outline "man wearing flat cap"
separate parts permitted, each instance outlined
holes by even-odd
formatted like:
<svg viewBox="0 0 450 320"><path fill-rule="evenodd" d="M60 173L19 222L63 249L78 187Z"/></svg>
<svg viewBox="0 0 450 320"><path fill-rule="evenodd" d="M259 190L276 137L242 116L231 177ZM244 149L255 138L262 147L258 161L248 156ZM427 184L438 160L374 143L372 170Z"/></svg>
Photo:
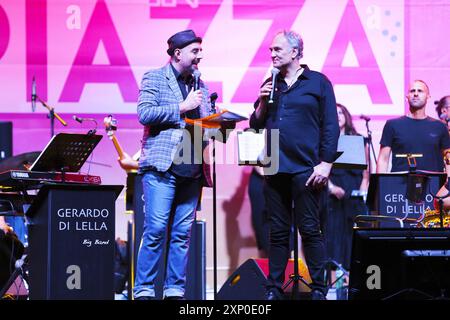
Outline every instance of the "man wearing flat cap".
<svg viewBox="0 0 450 320"><path fill-rule="evenodd" d="M195 119L208 116L211 108L208 99L208 91L204 84L197 78L198 89L194 91L193 74L203 56L201 44L203 40L190 29L176 33L169 38L167 52L170 57L169 63L161 68L147 72L142 80L137 109L140 123L145 125L138 171L142 176L145 204L144 230L138 256L134 292L135 299L155 299L155 280L157 275L159 261L162 256L164 240L168 229L168 247L163 293L164 299L184 299L187 261L191 230L202 187L211 185L208 165L202 161L202 152L208 141L197 144L201 148L195 148L191 135L186 133L190 126L186 124L185 118ZM180 156L184 161L178 161Z"/></svg>

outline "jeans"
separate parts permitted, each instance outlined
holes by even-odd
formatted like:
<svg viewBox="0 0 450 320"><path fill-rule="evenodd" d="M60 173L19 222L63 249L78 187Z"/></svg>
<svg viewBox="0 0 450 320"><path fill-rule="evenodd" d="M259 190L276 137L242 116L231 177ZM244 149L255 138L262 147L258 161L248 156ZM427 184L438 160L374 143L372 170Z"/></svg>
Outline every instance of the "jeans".
<svg viewBox="0 0 450 320"><path fill-rule="evenodd" d="M158 263L161 258L166 234L169 236L165 278L163 291L164 297L173 296L184 296L185 290L187 261L191 230L202 185L200 179L184 178L173 175L170 171L164 172L149 171L144 174L142 179L143 185L145 204L144 230L138 255L134 292L134 297L150 296L155 298L155 281L158 271Z"/></svg>
<svg viewBox="0 0 450 320"><path fill-rule="evenodd" d="M324 239L321 229L319 210L322 191L313 189L304 185L312 172L312 169L305 172L294 174L278 174L266 177L267 184L265 188L266 204L270 213L270 238L269 261L269 273L267 287L268 290L275 288L281 291L285 276L284 274L290 254L289 244L292 221L292 202L294 205L294 215L302 240L306 262L312 281L311 289L317 289L325 292L324 266L325 262L325 252Z"/></svg>

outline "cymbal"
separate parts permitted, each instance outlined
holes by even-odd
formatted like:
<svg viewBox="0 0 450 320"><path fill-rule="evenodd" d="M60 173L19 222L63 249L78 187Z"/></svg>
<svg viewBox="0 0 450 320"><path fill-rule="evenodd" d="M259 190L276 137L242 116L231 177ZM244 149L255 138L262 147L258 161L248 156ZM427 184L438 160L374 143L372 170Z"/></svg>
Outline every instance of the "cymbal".
<svg viewBox="0 0 450 320"><path fill-rule="evenodd" d="M29 152L10 157L0 161L0 172L3 172L9 170L25 170L27 169L27 165L29 166L30 165L37 159L41 152L39 151L35 151L37 152Z"/></svg>

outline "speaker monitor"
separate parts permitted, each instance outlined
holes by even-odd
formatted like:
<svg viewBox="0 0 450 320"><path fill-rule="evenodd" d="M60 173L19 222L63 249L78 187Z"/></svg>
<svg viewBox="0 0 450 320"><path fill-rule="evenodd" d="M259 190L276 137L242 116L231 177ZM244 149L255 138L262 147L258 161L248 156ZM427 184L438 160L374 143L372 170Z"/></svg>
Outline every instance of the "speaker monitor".
<svg viewBox="0 0 450 320"><path fill-rule="evenodd" d="M358 229L354 229L351 267L350 271L349 300L400 300L446 298L450 298L450 278L448 274L450 267L450 229Z"/></svg>
<svg viewBox="0 0 450 320"><path fill-rule="evenodd" d="M0 161L4 159L12 156L12 122L8 121L9 122L2 122L4 121L0 122Z"/></svg>
<svg viewBox="0 0 450 320"><path fill-rule="evenodd" d="M229 277L217 294L217 300L264 300L266 291L266 282L269 270L268 263L268 259L248 259ZM307 283L312 283L306 266L300 258L298 261L299 270L299 274L304 278ZM294 271L294 260L290 258L285 273L285 283L287 282ZM311 291L305 284L300 281L299 284L299 289L300 293L305 293ZM285 290L285 293L290 291L292 288L292 282Z"/></svg>

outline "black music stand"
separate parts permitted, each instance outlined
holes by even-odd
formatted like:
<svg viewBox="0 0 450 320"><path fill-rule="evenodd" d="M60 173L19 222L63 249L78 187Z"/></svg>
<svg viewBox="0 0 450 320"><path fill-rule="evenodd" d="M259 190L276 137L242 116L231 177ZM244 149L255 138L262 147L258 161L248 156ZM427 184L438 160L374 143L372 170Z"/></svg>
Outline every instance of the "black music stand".
<svg viewBox="0 0 450 320"><path fill-rule="evenodd" d="M363 136L355 135L340 135L338 142L338 147L337 151L339 155L337 159L333 162L333 168L342 169L358 169L365 170L368 166L365 155L364 138Z"/></svg>
<svg viewBox="0 0 450 320"><path fill-rule="evenodd" d="M213 200L213 262L214 294L214 300L217 300L217 198L216 175L216 152L215 147L216 137L214 133L211 133L210 138L212 141L212 178ZM240 121L247 120L248 118L228 110L224 109L218 113L215 113L200 119L191 119L185 118L186 123L208 129L221 129L223 124L229 123L235 124ZM215 103L218 96L213 94L210 96L211 110L213 113L216 109ZM222 141L225 143L228 137L226 131Z"/></svg>
<svg viewBox="0 0 450 320"><path fill-rule="evenodd" d="M51 138L47 145L30 168L30 171L61 172L63 183L64 181L64 172L78 172L84 164L102 138L102 135L88 134L79 134L59 133Z"/></svg>
<svg viewBox="0 0 450 320"><path fill-rule="evenodd" d="M430 207L434 205L427 196L427 192L430 192L433 197L439 200L431 190L438 190L445 182L446 174L442 172L435 172L420 170L416 169L415 161L408 159L409 167L409 171L374 174L371 174L370 179L367 203L370 212L376 213L367 218L359 216L355 218L355 222L368 222L375 223L384 227L392 227L393 221L402 228L404 227L404 222L411 223L420 223L425 213L424 212L420 218L410 217L411 212L407 211L400 216L401 207L403 206L402 200L398 199L395 202L392 198L389 204L385 199L388 194L399 194L403 196L414 204L420 204L424 203Z"/></svg>

